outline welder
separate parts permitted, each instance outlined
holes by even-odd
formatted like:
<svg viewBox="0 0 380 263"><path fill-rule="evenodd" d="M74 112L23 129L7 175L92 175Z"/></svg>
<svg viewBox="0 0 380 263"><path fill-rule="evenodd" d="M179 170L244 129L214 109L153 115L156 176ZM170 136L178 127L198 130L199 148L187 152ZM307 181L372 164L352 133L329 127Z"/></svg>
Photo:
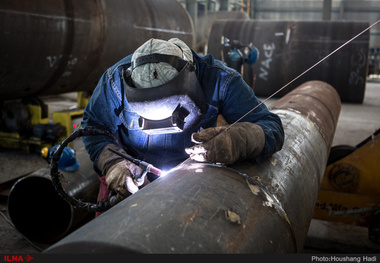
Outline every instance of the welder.
<svg viewBox="0 0 380 263"><path fill-rule="evenodd" d="M100 79L84 112L82 127L92 126L107 127L118 139L113 139L108 136L92 136L82 137L86 149L100 174L101 183L98 201L108 197L111 190L124 198L138 191L141 187L157 178L154 174L149 173L144 183L138 183L132 178L143 171L139 166L114 153L116 151L138 158L162 170L169 170L188 158L201 162L218 163L229 165L245 158L259 163L283 147L284 135L281 120L276 114L270 112L264 104L261 105L240 120L239 119L260 103L252 90L237 71L226 66L220 61L214 59L212 55L201 55L194 52L182 41L176 38L171 40L149 39L133 53L124 58L106 71ZM217 120L220 113L229 124L238 121L234 126L223 125L217 126Z"/></svg>

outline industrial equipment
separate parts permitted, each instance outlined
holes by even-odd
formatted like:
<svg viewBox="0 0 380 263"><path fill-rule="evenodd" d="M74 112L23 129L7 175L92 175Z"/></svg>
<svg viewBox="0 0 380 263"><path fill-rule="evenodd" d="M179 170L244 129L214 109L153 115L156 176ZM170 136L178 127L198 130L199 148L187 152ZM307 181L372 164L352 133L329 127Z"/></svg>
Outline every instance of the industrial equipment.
<svg viewBox="0 0 380 263"><path fill-rule="evenodd" d="M4 102L1 109L0 142L0 147L7 149L14 149L23 150L29 152L40 152L42 148L46 147L50 148L54 145L68 136L73 132L75 128L79 127L83 116L83 108L77 108L69 109L65 109L53 112L51 121L49 114L49 106L37 97L32 100L14 100ZM76 141L69 145L76 149Z"/></svg>
<svg viewBox="0 0 380 263"><path fill-rule="evenodd" d="M28 2L20 0L0 2L0 39L0 68L2 72L0 76L0 94L1 100L6 100L37 96L93 90L102 74L111 66L124 57L132 53L142 44L150 38L158 38L167 39L178 37L191 47L193 43L193 24L188 14L182 5L176 0L133 0L95 1L85 0L80 2L59 0L55 1L39 0Z"/></svg>
<svg viewBox="0 0 380 263"><path fill-rule="evenodd" d="M168 39L178 37L191 47L193 43L194 33L193 23L185 9L177 0L166 0L64 1L59 0L55 1L38 0L30 2L17 0L13 1L0 1L0 90L0 147L25 150L38 152L45 146L49 148L70 135L80 124L84 108L92 91L103 73L112 65L129 54L150 38ZM52 242L56 241L77 227L76 222L82 220L82 211L75 209L67 202L60 198L52 185L48 166L21 179L13 186L8 205L12 220L17 229L30 239L42 242ZM98 176L93 169L93 165L86 153L82 153L73 140L71 147L77 150L77 158L81 164L79 169L73 173L61 172L69 183L63 182L63 187L72 196L95 202L99 186ZM70 92L79 92L77 107L54 110L50 116L46 101L40 99L47 95L63 94Z"/></svg>
<svg viewBox="0 0 380 263"><path fill-rule="evenodd" d="M76 209L63 199L59 195L52 183L50 172L50 167L47 165L21 178L12 186L8 199L8 212L13 224L19 232L34 242L49 244L56 242L83 224L88 222L94 218L95 214L91 212ZM70 172L59 170L62 174L63 186L69 195L79 199L83 199L92 202L96 202L100 181L99 176L93 168L93 164L83 146L82 148L76 150L76 159L80 165L77 170Z"/></svg>
<svg viewBox="0 0 380 263"><path fill-rule="evenodd" d="M380 160L380 129L379 129L356 146L340 145L332 147L329 159L315 208L314 218L330 221L335 221L355 225L369 227L369 238L376 243L380 243L380 220L379 216L380 206Z"/></svg>
<svg viewBox="0 0 380 263"><path fill-rule="evenodd" d="M49 123L49 117L48 106L46 105L40 100L35 99L38 103L38 104L28 101L13 101L5 102L1 108L0 143L0 147L12 149L21 149L30 152L36 151L38 152L45 146L51 147L55 143L63 138L67 135L65 127L57 123Z"/></svg>
<svg viewBox="0 0 380 263"><path fill-rule="evenodd" d="M74 132L74 130L80 127L83 116L83 114L84 108L74 108L72 109L67 109L59 111L53 112L53 123L57 123L64 127L66 132L65 131L65 136L60 138L60 141L67 137ZM70 147L76 149L82 145L81 142L75 141L74 141L69 144Z"/></svg>
<svg viewBox="0 0 380 263"><path fill-rule="evenodd" d="M294 253L302 250L312 216L320 185L327 161L340 110L340 99L334 88L324 82L312 81L304 84L273 104L270 109L281 117L287 138L283 149L261 163L241 162L229 167L215 164L199 163L188 160L169 171L165 177L159 178L114 206L98 217L47 249L44 253L102 253L106 252L169 253Z"/></svg>
<svg viewBox="0 0 380 263"><path fill-rule="evenodd" d="M242 66L245 64L253 64L257 61L259 56L259 52L257 48L252 43L246 44L242 44L237 40L231 40L223 36L222 37L222 57L224 62L230 67L234 69L240 73L242 73ZM228 57L224 58L224 52L227 52L227 56Z"/></svg>
<svg viewBox="0 0 380 263"><path fill-rule="evenodd" d="M325 56L368 26L368 22L316 21L280 21L236 20L219 20L214 22L208 36L207 53L212 54L217 59L222 60L220 49L220 40L222 36L244 43L253 42L260 52L260 58L255 64L245 64L243 75L245 82L255 89L255 95L262 97L267 97L272 94L300 73ZM369 41L369 31L366 31L343 48L331 58L325 60L316 68L312 69L275 96L281 97L303 83L310 80L319 80L327 82L335 88L340 96L342 102L363 103L367 72ZM228 57L225 51L224 58Z"/></svg>
<svg viewBox="0 0 380 263"><path fill-rule="evenodd" d="M183 6L176 0L88 1L54 1L38 0L31 2L16 0L0 2L0 60L0 110L1 114L0 125L0 147L39 152L45 146L50 147L71 134L80 123L86 102L84 94L90 95L102 74L113 64L131 53L149 38L169 39L175 37L181 38L187 45L192 46L194 33L192 21ZM61 94L69 92L80 92L78 99L78 109L66 108L53 113L51 121L47 104L39 98L46 95ZM75 148L80 146L72 141L71 147Z"/></svg>
<svg viewBox="0 0 380 263"><path fill-rule="evenodd" d="M139 185L141 185L144 181L144 179L147 173L150 172L158 176L162 175L162 171L151 164L146 162L132 157L126 154L124 154L113 149L109 147L108 146L108 150L109 150L116 154L133 163L138 166L142 169L142 173L133 177L134 181Z"/></svg>
<svg viewBox="0 0 380 263"><path fill-rule="evenodd" d="M211 28L213 23L217 20L249 20L250 18L245 12L229 10L230 11L216 10L200 10L198 6L197 26L196 29L196 39L197 45L196 43L195 49L199 52L205 52L205 47L207 43L208 32L209 32Z"/></svg>

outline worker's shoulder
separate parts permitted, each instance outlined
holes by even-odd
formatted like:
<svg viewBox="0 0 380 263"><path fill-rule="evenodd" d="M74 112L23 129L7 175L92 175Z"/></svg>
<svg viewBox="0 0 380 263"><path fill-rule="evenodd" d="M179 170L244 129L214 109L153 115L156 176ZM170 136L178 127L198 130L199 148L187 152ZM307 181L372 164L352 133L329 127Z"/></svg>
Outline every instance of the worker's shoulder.
<svg viewBox="0 0 380 263"><path fill-rule="evenodd" d="M107 72L109 77L110 77L116 73L114 72L121 72L123 68L124 69L127 69L131 64L132 53L119 61L109 68L108 68Z"/></svg>
<svg viewBox="0 0 380 263"><path fill-rule="evenodd" d="M195 62L201 71L206 70L211 70L224 71L225 73L232 74L236 73L235 69L230 68L227 66L221 61L217 59L212 55L211 54L203 55L196 54L193 56Z"/></svg>

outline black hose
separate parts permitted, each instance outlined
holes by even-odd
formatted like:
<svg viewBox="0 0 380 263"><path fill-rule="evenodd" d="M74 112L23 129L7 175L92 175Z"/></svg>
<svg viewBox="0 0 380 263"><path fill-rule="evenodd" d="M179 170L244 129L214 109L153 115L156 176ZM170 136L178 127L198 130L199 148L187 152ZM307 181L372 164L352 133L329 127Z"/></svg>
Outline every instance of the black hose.
<svg viewBox="0 0 380 263"><path fill-rule="evenodd" d="M105 199L96 204L83 201L75 198L69 195L62 186L61 182L61 178L64 178L63 174L58 170L58 163L64 148L71 142L77 138L84 136L105 135L110 137L118 141L116 137L112 133L110 130L104 127L95 127L89 126L84 128L80 128L76 130L69 136L61 142L59 146L53 154L50 165L50 173L53 185L58 193L63 199L69 203L75 208L81 209L90 212L103 212L115 205L122 200L116 195L111 196L107 199Z"/></svg>

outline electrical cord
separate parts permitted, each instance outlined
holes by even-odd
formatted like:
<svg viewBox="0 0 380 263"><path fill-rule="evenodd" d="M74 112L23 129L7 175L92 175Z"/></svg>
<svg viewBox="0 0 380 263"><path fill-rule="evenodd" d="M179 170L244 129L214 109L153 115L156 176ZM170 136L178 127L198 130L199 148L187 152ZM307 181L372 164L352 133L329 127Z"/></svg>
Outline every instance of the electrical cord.
<svg viewBox="0 0 380 263"><path fill-rule="evenodd" d="M63 150L67 145L78 137L96 135L105 135L110 137L114 139L118 142L118 140L107 128L103 127L92 127L91 126L84 128L80 128L75 131L68 137L63 141L62 141L57 149L53 154L52 159L50 165L50 173L53 184L59 195L66 201L70 203L73 207L82 209L89 212L103 212L107 210L122 200L115 195L110 196L108 199L102 201L97 204L89 203L76 199L69 195L64 189L61 184L61 178L64 178L63 174L58 171L58 163ZM17 230L17 229L8 217L0 210L0 214L10 226L16 230L27 242L40 252L44 250L41 248Z"/></svg>
<svg viewBox="0 0 380 263"><path fill-rule="evenodd" d="M53 185L58 193L63 199L69 203L75 208L81 209L90 212L102 212L106 211L110 208L118 203L123 199L116 195L112 195L107 199L105 199L96 204L83 201L75 198L69 195L62 186L61 182L61 178L64 178L63 174L58 170L58 163L64 149L68 144L74 140L79 137L85 136L89 136L104 135L113 138L116 142L120 143L116 137L112 133L108 128L104 127L100 127L86 126L88 127L76 129L72 134L62 141L57 149L53 154L50 165L50 173Z"/></svg>

